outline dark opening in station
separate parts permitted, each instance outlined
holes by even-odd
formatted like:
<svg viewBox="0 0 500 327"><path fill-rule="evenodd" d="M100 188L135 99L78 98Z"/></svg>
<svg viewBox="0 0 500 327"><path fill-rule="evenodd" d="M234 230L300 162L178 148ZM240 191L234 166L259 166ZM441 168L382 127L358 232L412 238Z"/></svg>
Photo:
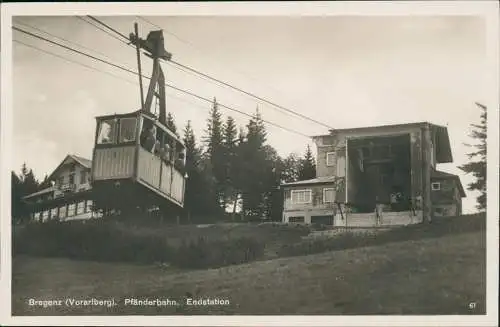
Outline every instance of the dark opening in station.
<svg viewBox="0 0 500 327"><path fill-rule="evenodd" d="M373 212L377 203L386 205L385 211L393 211L397 212L410 210L411 178L411 166L410 135L402 135L398 136L370 137L348 140L348 163L347 178L348 202L356 212L364 213Z"/></svg>

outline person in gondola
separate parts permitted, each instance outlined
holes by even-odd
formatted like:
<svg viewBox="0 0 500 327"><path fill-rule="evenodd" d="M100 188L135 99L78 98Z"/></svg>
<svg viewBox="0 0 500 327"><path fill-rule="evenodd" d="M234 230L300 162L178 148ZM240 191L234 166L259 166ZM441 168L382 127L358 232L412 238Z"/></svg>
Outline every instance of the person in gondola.
<svg viewBox="0 0 500 327"><path fill-rule="evenodd" d="M165 162L169 162L170 160L170 147L168 143L164 143L160 148L159 154L161 159Z"/></svg>
<svg viewBox="0 0 500 327"><path fill-rule="evenodd" d="M176 162L179 167L184 168L185 152L183 149L178 155L177 162Z"/></svg>
<svg viewBox="0 0 500 327"><path fill-rule="evenodd" d="M153 125L148 129L146 134L144 136L142 144L145 149L152 153L154 153L158 150L159 146L159 141L158 143L156 135L157 133L156 126Z"/></svg>

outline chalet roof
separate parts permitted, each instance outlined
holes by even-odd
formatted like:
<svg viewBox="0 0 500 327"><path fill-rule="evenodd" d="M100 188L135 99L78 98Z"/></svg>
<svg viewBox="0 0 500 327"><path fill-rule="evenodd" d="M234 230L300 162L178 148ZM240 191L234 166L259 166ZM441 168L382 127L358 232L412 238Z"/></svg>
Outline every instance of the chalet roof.
<svg viewBox="0 0 500 327"><path fill-rule="evenodd" d="M75 155L69 155L72 157L81 164L85 167L90 169L92 165L92 161L88 159Z"/></svg>
<svg viewBox="0 0 500 327"><path fill-rule="evenodd" d="M444 179L455 179L457 183L461 197L466 197L466 195L462 184L460 179L458 175L448 173L436 170L431 171L431 178Z"/></svg>
<svg viewBox="0 0 500 327"><path fill-rule="evenodd" d="M52 181L53 176L57 173L67 159L70 158L72 159L82 166L88 169L91 169L92 163L92 161L88 159L72 154L68 154L54 170L49 176L48 179Z"/></svg>
<svg viewBox="0 0 500 327"><path fill-rule="evenodd" d="M27 199L35 196L44 194L49 193L55 190L55 187L51 186L53 187L49 187L36 192L23 197L23 199Z"/></svg>
<svg viewBox="0 0 500 327"><path fill-rule="evenodd" d="M293 186L308 185L317 184L334 183L337 177L333 176L328 176L326 177L318 177L313 179L298 181L297 182L283 183L280 185L285 186Z"/></svg>
<svg viewBox="0 0 500 327"><path fill-rule="evenodd" d="M313 139L331 135L337 132L350 133L376 131L383 129L413 128L416 127L420 128L428 126L435 135L436 143L436 159L437 163L449 163L453 162L453 160L448 132L446 127L434 124L427 122L417 122L413 123L409 123L386 125L372 126L351 128L347 128L330 130L330 134L313 136Z"/></svg>

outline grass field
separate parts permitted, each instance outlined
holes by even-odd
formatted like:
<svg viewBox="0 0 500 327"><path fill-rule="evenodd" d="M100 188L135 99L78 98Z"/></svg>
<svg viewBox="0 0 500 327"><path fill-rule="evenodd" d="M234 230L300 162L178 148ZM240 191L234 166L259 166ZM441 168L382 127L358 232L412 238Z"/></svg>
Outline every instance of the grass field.
<svg viewBox="0 0 500 327"><path fill-rule="evenodd" d="M13 296L12 315L27 315L96 314L104 315L127 314L149 315L162 314L300 314L344 315L357 314L485 314L485 276L486 272L485 245L485 229L435 237L392 242L381 245L263 261L216 269L193 271L184 271L150 265L111 264L52 258L16 257L13 261ZM47 308L28 306L29 298L44 300L73 298L77 299L92 298L102 299L114 298L116 305L110 308L95 306L51 307ZM124 306L124 298L177 300L178 306ZM229 300L231 304L224 306L189 306L184 303L188 292L195 298L216 298ZM468 306L473 301L477 307L471 311Z"/></svg>

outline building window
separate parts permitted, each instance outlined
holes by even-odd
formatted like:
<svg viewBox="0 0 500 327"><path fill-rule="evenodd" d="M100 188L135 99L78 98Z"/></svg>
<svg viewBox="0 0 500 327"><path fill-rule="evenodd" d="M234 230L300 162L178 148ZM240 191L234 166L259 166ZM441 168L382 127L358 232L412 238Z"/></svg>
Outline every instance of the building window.
<svg viewBox="0 0 500 327"><path fill-rule="evenodd" d="M333 203L334 201L335 193L333 188L327 188L323 189L323 202L326 203Z"/></svg>
<svg viewBox="0 0 500 327"><path fill-rule="evenodd" d="M51 211L51 218L57 218L58 216L58 212L57 208L52 208Z"/></svg>
<svg viewBox="0 0 500 327"><path fill-rule="evenodd" d="M80 174L80 184L85 184L86 182L86 171L81 171Z"/></svg>
<svg viewBox="0 0 500 327"><path fill-rule="evenodd" d="M289 223L304 223L304 217L302 216L298 216L294 217L289 217Z"/></svg>
<svg viewBox="0 0 500 327"><path fill-rule="evenodd" d="M431 141L430 146L430 162L432 167L435 167L436 166L435 157L435 152L434 145Z"/></svg>
<svg viewBox="0 0 500 327"><path fill-rule="evenodd" d="M306 204L311 202L311 190L292 190L291 194L292 196L292 203L297 204Z"/></svg>
<svg viewBox="0 0 500 327"><path fill-rule="evenodd" d="M47 221L49 217L49 212L50 211L46 210L44 211L43 212L43 221Z"/></svg>
<svg viewBox="0 0 500 327"><path fill-rule="evenodd" d="M77 210L76 213L78 215L83 214L85 211L85 201L80 201L82 202L78 202L76 210Z"/></svg>
<svg viewBox="0 0 500 327"><path fill-rule="evenodd" d="M336 176L339 177L345 177L346 167L346 158L344 157L339 157L337 160L337 171Z"/></svg>
<svg viewBox="0 0 500 327"><path fill-rule="evenodd" d="M441 183L437 182L435 182L431 184L431 189L434 191L439 191L441 188Z"/></svg>
<svg viewBox="0 0 500 327"><path fill-rule="evenodd" d="M57 180L57 183L59 187L64 184L64 176L60 176Z"/></svg>
<svg viewBox="0 0 500 327"><path fill-rule="evenodd" d="M333 225L333 213L332 215L316 216L311 216L311 223L314 224L329 225Z"/></svg>
<svg viewBox="0 0 500 327"><path fill-rule="evenodd" d="M67 212L68 217L76 215L75 214L76 205L74 203L70 203L72 204L69 204L68 209L68 214Z"/></svg>
<svg viewBox="0 0 500 327"><path fill-rule="evenodd" d="M335 162L336 153L334 152L330 152L326 153L326 162L327 166L334 166Z"/></svg>
<svg viewBox="0 0 500 327"><path fill-rule="evenodd" d="M69 184L72 185L74 184L75 177L74 174L70 174L69 177Z"/></svg>

